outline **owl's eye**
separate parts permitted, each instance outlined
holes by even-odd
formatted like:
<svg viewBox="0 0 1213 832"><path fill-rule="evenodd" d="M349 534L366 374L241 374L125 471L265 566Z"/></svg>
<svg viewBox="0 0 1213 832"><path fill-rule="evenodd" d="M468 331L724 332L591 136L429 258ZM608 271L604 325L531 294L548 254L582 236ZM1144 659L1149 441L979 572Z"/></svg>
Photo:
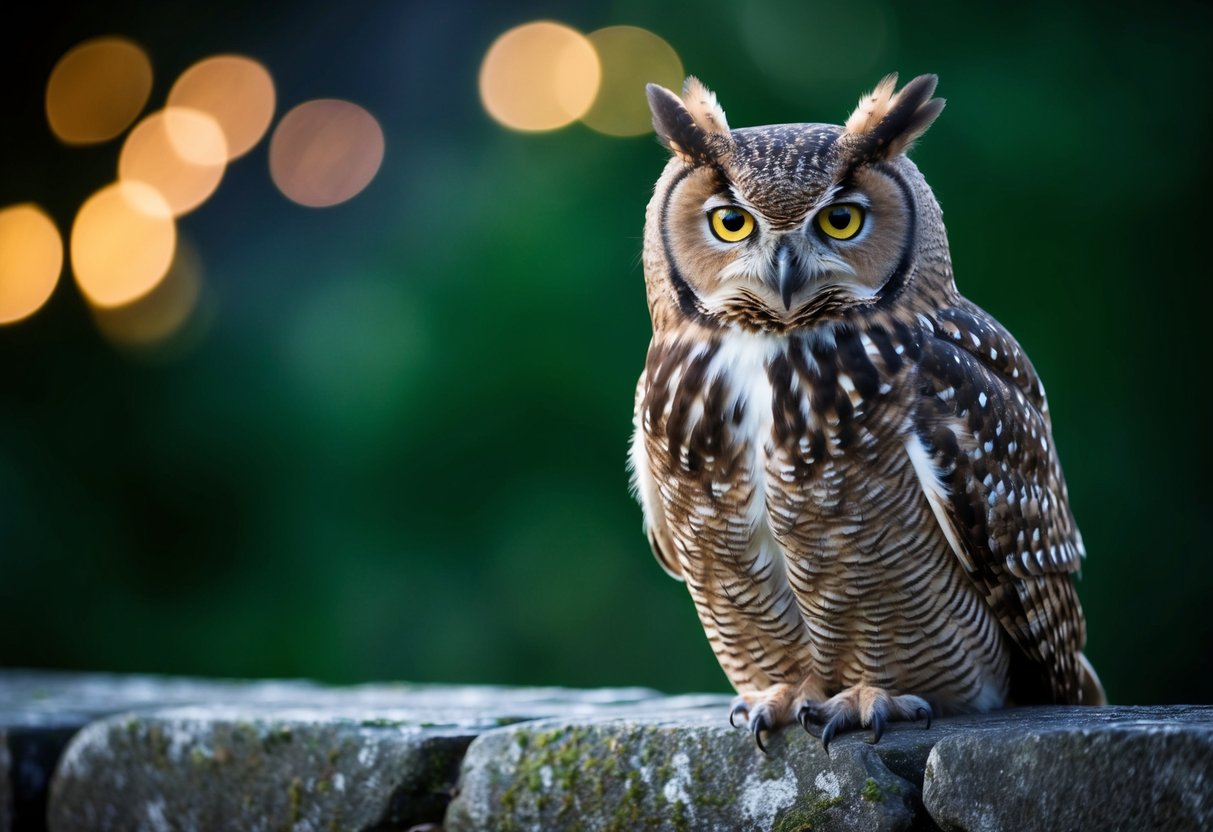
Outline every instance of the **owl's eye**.
<svg viewBox="0 0 1213 832"><path fill-rule="evenodd" d="M711 230L715 236L723 242L734 243L742 241L751 235L755 228L755 221L751 214L737 207L727 206L714 209L709 214Z"/></svg>
<svg viewBox="0 0 1213 832"><path fill-rule="evenodd" d="M822 232L831 238L839 240L849 240L858 234L864 224L864 212L862 208L853 204L838 204L821 211L817 215L817 223Z"/></svg>

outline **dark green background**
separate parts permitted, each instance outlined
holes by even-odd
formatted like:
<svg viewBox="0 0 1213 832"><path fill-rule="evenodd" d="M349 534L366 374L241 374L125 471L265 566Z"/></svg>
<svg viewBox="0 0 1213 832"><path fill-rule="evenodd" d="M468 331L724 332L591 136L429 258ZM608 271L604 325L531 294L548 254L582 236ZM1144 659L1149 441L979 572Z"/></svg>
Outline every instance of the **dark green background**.
<svg viewBox="0 0 1213 832"><path fill-rule="evenodd" d="M267 174L266 142L230 168L217 196L180 224L206 264L209 322L193 347L171 355L129 356L101 340L69 276L37 317L0 330L0 664L222 675L590 685L645 684L672 691L725 688L683 587L667 578L650 556L624 473L634 387L649 335L638 256L645 203L666 156L651 138L609 139L579 125L541 136L512 133L490 122L477 99L476 76L487 45L510 25L550 16L586 30L623 22L653 29L719 94L734 126L800 120L838 122L885 72L937 72L948 108L913 154L945 209L959 287L1017 334L1048 385L1056 438L1089 554L1080 587L1089 622L1089 653L1115 702L1213 701L1213 638L1208 336L1211 14L1205 4L1155 3L1135 14L1100 4L1037 3L991 13L960 1L919 7L824 2L718 2L663 6L637 1L598 4L374 3L38 6L33 24L0 26L0 205L38 200L65 230L83 198L112 179L119 143L69 150L52 140L40 108L47 75L61 53L88 36L124 33L146 47L155 67L154 109L179 71L214 52L244 52L265 61L279 86L279 113L310 97L344 97L366 106L385 127L387 155L377 180L349 204L305 210L278 195Z"/></svg>

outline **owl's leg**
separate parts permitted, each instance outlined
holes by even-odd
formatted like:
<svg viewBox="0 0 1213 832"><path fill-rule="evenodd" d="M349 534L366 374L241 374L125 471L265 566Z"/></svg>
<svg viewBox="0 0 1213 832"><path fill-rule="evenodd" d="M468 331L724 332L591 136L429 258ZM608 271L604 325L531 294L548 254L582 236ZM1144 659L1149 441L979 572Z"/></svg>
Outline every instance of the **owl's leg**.
<svg viewBox="0 0 1213 832"><path fill-rule="evenodd" d="M933 712L928 702L920 697L912 695L894 695L882 688L861 684L857 684L824 701L804 700L797 711L797 718L808 731L810 723L822 725L821 740L827 751L830 742L840 732L857 727L871 727L873 734L873 743L878 742L887 723L891 721L914 721L925 717L926 727L930 727Z"/></svg>
<svg viewBox="0 0 1213 832"><path fill-rule="evenodd" d="M794 721L797 703L810 699L819 701L825 698L823 690L814 678L808 677L797 685L782 683L776 684L762 690L741 692L733 703L729 718L730 724L736 727L735 719L739 716L746 720L746 725L753 735L758 748L766 754L763 734L772 732Z"/></svg>

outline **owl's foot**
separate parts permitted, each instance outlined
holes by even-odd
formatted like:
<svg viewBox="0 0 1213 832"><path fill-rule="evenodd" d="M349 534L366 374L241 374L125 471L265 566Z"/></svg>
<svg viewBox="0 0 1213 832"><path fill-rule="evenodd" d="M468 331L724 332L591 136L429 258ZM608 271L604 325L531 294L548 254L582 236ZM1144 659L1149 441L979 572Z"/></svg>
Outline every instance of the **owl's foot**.
<svg viewBox="0 0 1213 832"><path fill-rule="evenodd" d="M827 752L829 744L836 735L851 728L871 727L873 735L872 744L879 741L888 722L895 721L915 721L923 717L929 730L933 712L928 702L920 697L912 695L894 695L881 688L861 684L853 686L822 702L808 698L801 702L795 716L807 732L812 724L823 726L820 737Z"/></svg>
<svg viewBox="0 0 1213 832"><path fill-rule="evenodd" d="M793 722L795 718L795 703L808 699L823 699L824 695L819 685L814 681L807 679L798 686L784 683L773 685L763 690L743 692L734 700L729 717L730 725L737 727L737 717L742 718L760 750L766 754L766 747L763 736Z"/></svg>

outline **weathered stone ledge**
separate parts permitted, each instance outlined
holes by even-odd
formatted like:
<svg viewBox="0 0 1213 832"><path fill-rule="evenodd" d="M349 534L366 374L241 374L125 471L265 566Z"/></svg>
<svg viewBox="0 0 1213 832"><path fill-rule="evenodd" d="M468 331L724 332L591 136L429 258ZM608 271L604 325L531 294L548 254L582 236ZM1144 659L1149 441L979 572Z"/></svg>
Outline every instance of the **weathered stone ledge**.
<svg viewBox="0 0 1213 832"><path fill-rule="evenodd" d="M827 755L816 740L797 728L776 734L763 756L746 733L727 726L727 695L667 697L646 689L573 690L393 685L330 688L302 682L239 682L0 671L0 832L49 828L53 830L402 830L439 823L449 830L530 830L1085 829L1089 828L1200 829L1213 827L1213 706L1016 709L989 715L937 720L929 731L918 725L893 725L877 746L862 732L836 739Z"/></svg>

